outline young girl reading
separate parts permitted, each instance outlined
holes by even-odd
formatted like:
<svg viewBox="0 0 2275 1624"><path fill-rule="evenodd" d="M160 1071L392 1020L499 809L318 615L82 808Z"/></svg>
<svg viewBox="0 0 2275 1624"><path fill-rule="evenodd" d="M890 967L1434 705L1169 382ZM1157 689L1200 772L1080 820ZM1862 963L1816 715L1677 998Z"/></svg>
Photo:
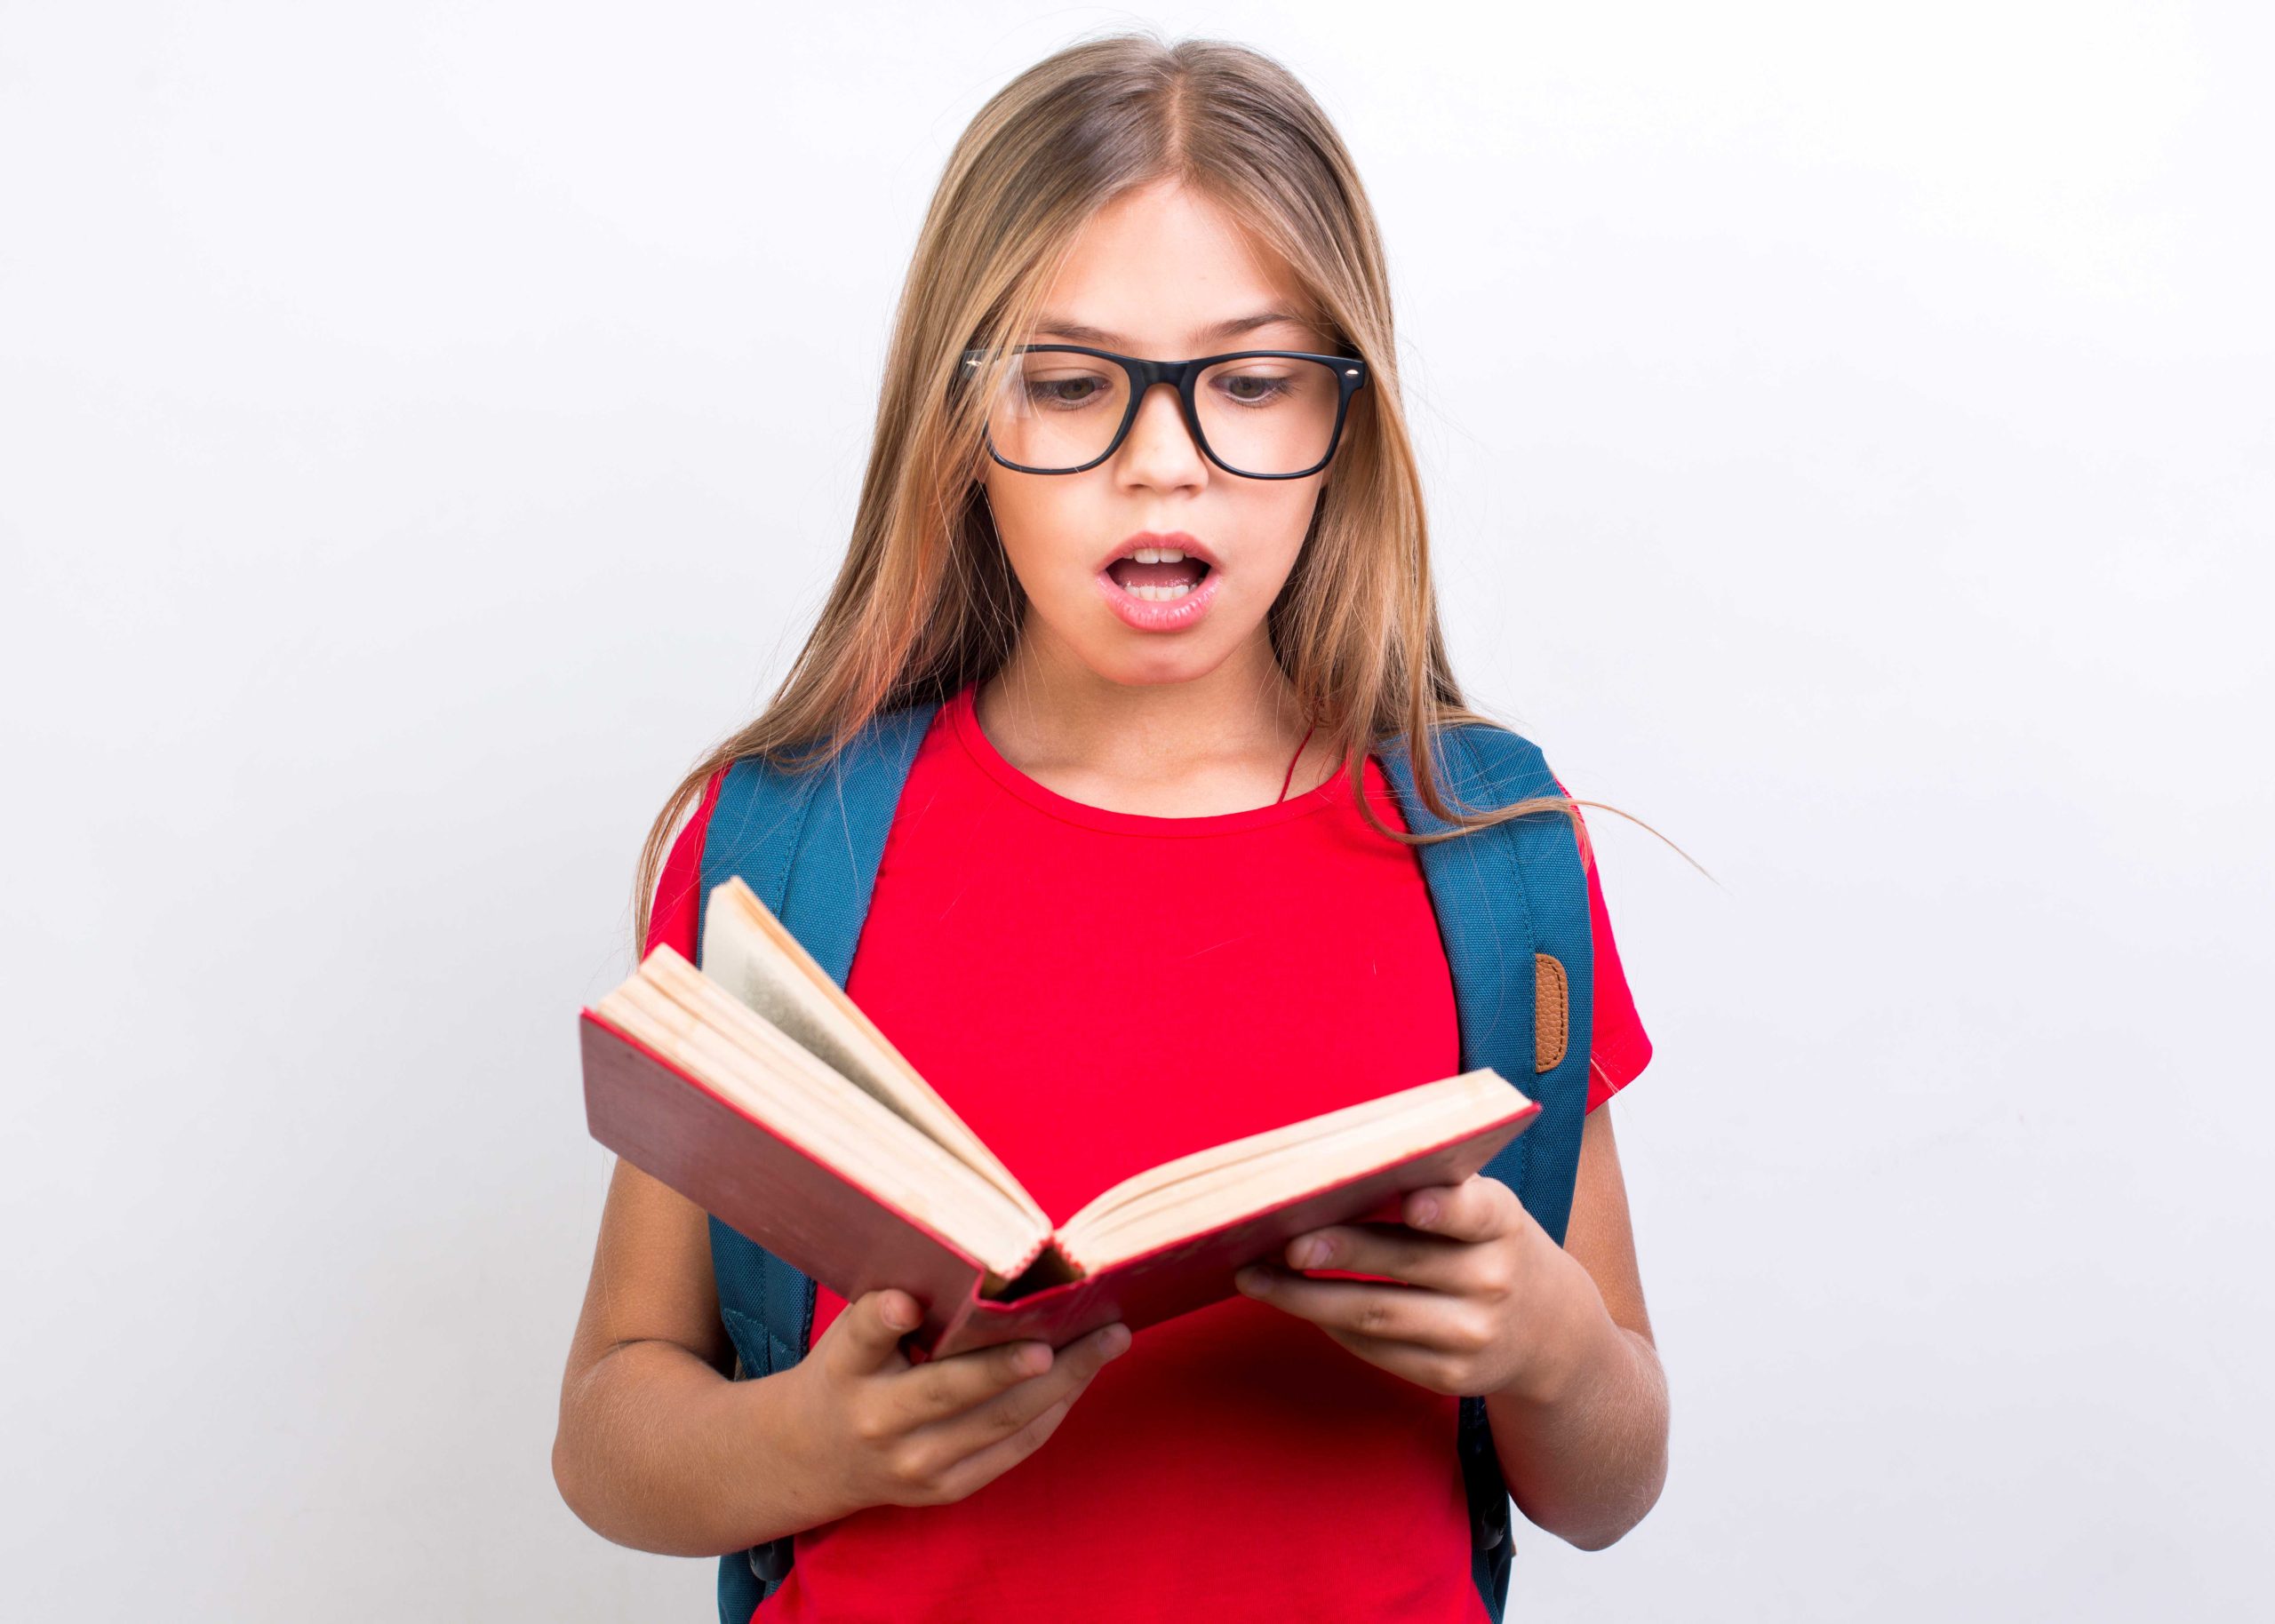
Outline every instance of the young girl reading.
<svg viewBox="0 0 2275 1624"><path fill-rule="evenodd" d="M982 110L953 154L907 276L851 545L818 625L767 711L690 773L651 830L637 891L640 942L696 955L698 873L722 771L738 758L801 759L914 698L938 702L897 805L845 990L1058 1222L1122 1177L1186 1152L1458 1071L1455 1002L1429 894L1374 747L1480 716L1464 705L1441 643L1377 227L1344 146L1304 89L1267 57L1228 44L1131 36L1085 42L1029 69ZM658 1552L729 1557L788 1534L795 1556L761 1620L1474 1620L1483 1615L1453 1437L1463 1396L1482 1396L1506 1485L1533 1523L1589 1548L1618 1540L1655 1502L1664 1471L1667 1405L1639 1283L1608 1102L1649 1059L1589 862L1594 970L1589 1108L1563 1246L1492 1176L1410 1194L1403 1222L1317 1230L1242 1277L1241 1295L1131 1335L1113 1325L1060 1348L1025 1341L912 1365L898 1343L918 1316L906 1291L816 1296L805 1357L744 1381L722 1318L705 1213L625 1161L617 1164L563 1388L554 1470L577 1515L612 1540ZM1425 790L1462 829L1549 808L1586 837L1569 799L1466 808Z"/></svg>

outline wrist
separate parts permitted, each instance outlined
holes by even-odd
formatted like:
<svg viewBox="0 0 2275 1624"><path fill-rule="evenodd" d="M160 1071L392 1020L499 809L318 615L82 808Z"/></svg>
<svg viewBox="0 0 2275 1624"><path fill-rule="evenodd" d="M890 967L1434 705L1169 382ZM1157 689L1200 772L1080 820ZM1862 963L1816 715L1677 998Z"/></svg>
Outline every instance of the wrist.
<svg viewBox="0 0 2275 1624"><path fill-rule="evenodd" d="M735 1456L746 1466L744 1482L756 1482L763 1502L752 1509L760 1531L746 1542L752 1545L831 1521L861 1509L861 1503L840 1477L844 1452L829 1448L812 1422L821 1396L810 1393L814 1373L804 1362L768 1376L728 1383L724 1395L730 1405L728 1430L736 1441Z"/></svg>
<svg viewBox="0 0 2275 1624"><path fill-rule="evenodd" d="M1545 1311L1527 1315L1542 1328L1533 1341L1531 1356L1512 1381L1486 1397L1494 1403L1545 1407L1561 1404L1600 1365L1607 1351L1607 1340L1618 1334L1591 1275L1577 1261L1559 1247L1549 1276L1555 1284L1544 1296Z"/></svg>

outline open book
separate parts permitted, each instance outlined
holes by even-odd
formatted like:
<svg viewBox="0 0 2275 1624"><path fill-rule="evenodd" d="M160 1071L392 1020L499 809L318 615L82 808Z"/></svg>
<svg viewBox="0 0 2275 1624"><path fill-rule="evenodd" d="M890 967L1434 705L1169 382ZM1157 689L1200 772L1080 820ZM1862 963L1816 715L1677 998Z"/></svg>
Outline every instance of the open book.
<svg viewBox="0 0 2275 1624"><path fill-rule="evenodd" d="M1405 1191L1468 1177L1528 1125L1541 1109L1490 1068L1477 1069L1177 1158L1114 1185L1058 1227L746 886L732 878L709 895L699 970L667 945L655 948L630 977L580 1014L585 1095L592 1136L847 1300L885 1286L908 1290L924 1307L910 1349L929 1357L1031 1336L1060 1344L1119 1318L1133 1331L1233 1294L1233 1273L1309 1230L1342 1222L1396 1221Z"/></svg>

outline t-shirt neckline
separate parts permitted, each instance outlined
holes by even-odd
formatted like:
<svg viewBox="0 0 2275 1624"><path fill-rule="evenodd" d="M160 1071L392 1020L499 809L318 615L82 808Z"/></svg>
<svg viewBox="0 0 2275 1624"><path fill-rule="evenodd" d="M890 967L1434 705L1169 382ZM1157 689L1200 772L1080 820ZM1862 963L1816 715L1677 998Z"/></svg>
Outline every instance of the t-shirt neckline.
<svg viewBox="0 0 2275 1624"><path fill-rule="evenodd" d="M976 764L996 784L1020 800L1060 820L1108 832L1169 837L1209 836L1268 826L1324 810L1345 787L1340 771L1309 790L1280 801L1225 813L1185 816L1143 814L1095 807L1057 792L1010 764L987 738L976 720L976 682L965 685L946 705L950 728Z"/></svg>

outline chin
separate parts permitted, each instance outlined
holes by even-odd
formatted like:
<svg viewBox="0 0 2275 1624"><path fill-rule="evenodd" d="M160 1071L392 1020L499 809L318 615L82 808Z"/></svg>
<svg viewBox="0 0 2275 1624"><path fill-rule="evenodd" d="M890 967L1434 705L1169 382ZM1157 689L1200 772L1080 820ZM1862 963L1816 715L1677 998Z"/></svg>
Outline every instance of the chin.
<svg viewBox="0 0 2275 1624"><path fill-rule="evenodd" d="M1216 645L1188 641L1180 646L1171 646L1173 640L1155 635L1123 633L1121 642L1082 651L1085 664L1102 679L1129 687L1168 686L1194 681L1210 673L1222 664L1228 650Z"/></svg>

